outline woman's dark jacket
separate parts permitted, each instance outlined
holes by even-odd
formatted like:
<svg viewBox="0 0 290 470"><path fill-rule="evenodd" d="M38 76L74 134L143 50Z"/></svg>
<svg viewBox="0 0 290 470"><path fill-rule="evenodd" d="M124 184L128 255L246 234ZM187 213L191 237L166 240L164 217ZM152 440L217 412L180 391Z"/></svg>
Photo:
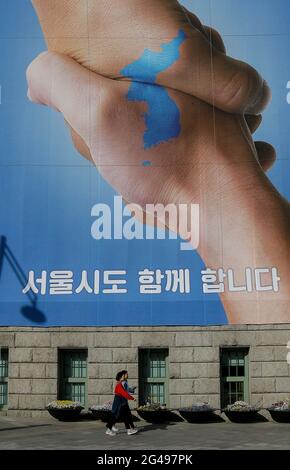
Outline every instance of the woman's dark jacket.
<svg viewBox="0 0 290 470"><path fill-rule="evenodd" d="M117 419L120 415L121 410L123 406L128 404L128 400L133 400L134 398L125 390L120 382L119 381L116 385L114 393L116 393L115 394L112 406L112 412Z"/></svg>

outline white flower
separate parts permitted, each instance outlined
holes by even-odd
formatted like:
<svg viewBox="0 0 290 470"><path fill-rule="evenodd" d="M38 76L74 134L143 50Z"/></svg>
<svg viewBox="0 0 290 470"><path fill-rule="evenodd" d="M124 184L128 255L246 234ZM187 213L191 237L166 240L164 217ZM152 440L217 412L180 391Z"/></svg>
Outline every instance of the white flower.
<svg viewBox="0 0 290 470"><path fill-rule="evenodd" d="M257 410L257 407L251 405L244 401L236 401L235 403L227 406L227 410L232 411L252 411Z"/></svg>
<svg viewBox="0 0 290 470"><path fill-rule="evenodd" d="M57 409L61 410L70 409L83 409L84 407L79 402L68 400L55 400L51 402L45 407L48 409Z"/></svg>
<svg viewBox="0 0 290 470"><path fill-rule="evenodd" d="M90 410L95 411L101 410L102 411L111 411L112 407L112 401L108 401L101 405L94 405L90 407Z"/></svg>
<svg viewBox="0 0 290 470"><path fill-rule="evenodd" d="M281 410L285 410L290 409L290 400L285 400L283 401L277 402L272 404L271 408L278 411Z"/></svg>

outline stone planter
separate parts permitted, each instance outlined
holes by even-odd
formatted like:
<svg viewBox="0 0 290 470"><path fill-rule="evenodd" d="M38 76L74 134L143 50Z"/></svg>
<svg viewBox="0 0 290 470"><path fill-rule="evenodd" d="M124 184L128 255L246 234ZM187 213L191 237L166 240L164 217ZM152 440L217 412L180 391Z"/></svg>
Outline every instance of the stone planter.
<svg viewBox="0 0 290 470"><path fill-rule="evenodd" d="M103 422L106 423L112 418L112 414L111 410L101 409L92 409L90 408L89 410L92 414L95 419ZM123 422L122 419L118 419L117 422L119 423ZM134 420L134 416L133 414L133 418Z"/></svg>
<svg viewBox="0 0 290 470"><path fill-rule="evenodd" d="M179 409L179 413L187 422L192 423L204 423L213 421L216 416L214 413L215 409L211 409L205 410L207 409L199 410L194 410L183 408L184 409Z"/></svg>
<svg viewBox="0 0 290 470"><path fill-rule="evenodd" d="M138 410L137 408L138 415L147 422L156 424L165 422L170 420L173 413L168 410L164 409L156 410Z"/></svg>
<svg viewBox="0 0 290 470"><path fill-rule="evenodd" d="M80 413L82 409L82 407L74 409L47 409L47 410L51 416L60 421L75 421L80 419Z"/></svg>
<svg viewBox="0 0 290 470"><path fill-rule="evenodd" d="M247 410L242 410L236 411L238 410L232 410L224 409L223 411L230 421L236 423L248 423L253 422L257 420L258 416L259 409Z"/></svg>
<svg viewBox="0 0 290 470"><path fill-rule="evenodd" d="M267 408L270 414L272 419L277 422L282 423L290 423L290 408L288 409L281 409Z"/></svg>
<svg viewBox="0 0 290 470"><path fill-rule="evenodd" d="M90 407L89 411L90 410L95 419L100 420L107 423L112 416L112 414L111 410L101 409L96 409L98 410L92 409Z"/></svg>

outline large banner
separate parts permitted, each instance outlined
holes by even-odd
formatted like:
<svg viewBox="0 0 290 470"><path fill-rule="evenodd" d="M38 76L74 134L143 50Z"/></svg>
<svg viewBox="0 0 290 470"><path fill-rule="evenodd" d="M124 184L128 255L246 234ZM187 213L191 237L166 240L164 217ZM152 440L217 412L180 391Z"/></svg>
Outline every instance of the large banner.
<svg viewBox="0 0 290 470"><path fill-rule="evenodd" d="M290 6L289 0L185 0L180 3L171 0L0 0L0 90L0 326L208 325L234 323L285 323L290 321L289 199L290 195L289 127L290 123Z"/></svg>

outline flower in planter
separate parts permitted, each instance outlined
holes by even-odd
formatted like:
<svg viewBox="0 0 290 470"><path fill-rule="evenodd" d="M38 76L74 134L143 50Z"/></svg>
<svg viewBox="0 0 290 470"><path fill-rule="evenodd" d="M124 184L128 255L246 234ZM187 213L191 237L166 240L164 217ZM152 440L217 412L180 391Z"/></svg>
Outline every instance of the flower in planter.
<svg viewBox="0 0 290 470"><path fill-rule="evenodd" d="M181 408L181 410L197 412L200 411L206 411L208 412L215 411L215 407L214 409L208 402L195 402L190 406Z"/></svg>
<svg viewBox="0 0 290 470"><path fill-rule="evenodd" d="M90 410L95 411L111 411L112 409L112 401L108 401L101 405L94 405L90 407Z"/></svg>
<svg viewBox="0 0 290 470"><path fill-rule="evenodd" d="M277 411L284 410L290 410L290 400L283 400L285 401L280 401L272 404L270 408Z"/></svg>
<svg viewBox="0 0 290 470"><path fill-rule="evenodd" d="M79 402L68 400L55 400L51 402L45 407L49 410L70 410L83 409L84 407Z"/></svg>
<svg viewBox="0 0 290 470"><path fill-rule="evenodd" d="M166 406L165 404L161 405L157 403L151 403L147 402L146 405L142 405L137 408L138 411L155 411L166 410Z"/></svg>
<svg viewBox="0 0 290 470"><path fill-rule="evenodd" d="M236 401L236 402L232 404L227 406L226 410L231 411L255 411L259 409L255 406L252 406L246 402L242 401Z"/></svg>

